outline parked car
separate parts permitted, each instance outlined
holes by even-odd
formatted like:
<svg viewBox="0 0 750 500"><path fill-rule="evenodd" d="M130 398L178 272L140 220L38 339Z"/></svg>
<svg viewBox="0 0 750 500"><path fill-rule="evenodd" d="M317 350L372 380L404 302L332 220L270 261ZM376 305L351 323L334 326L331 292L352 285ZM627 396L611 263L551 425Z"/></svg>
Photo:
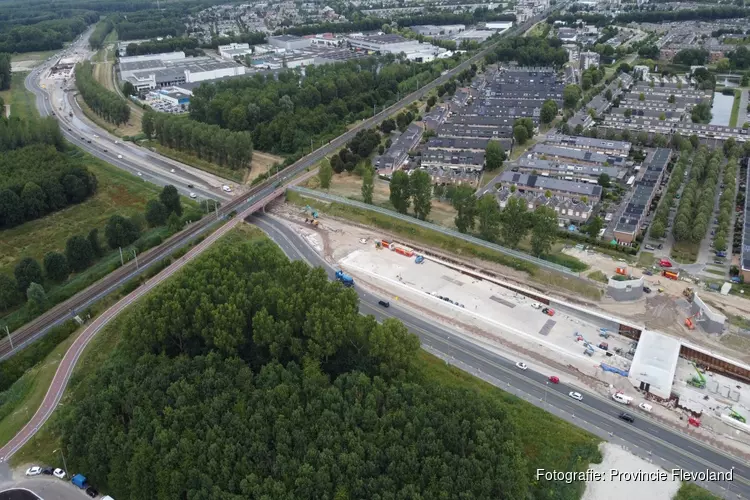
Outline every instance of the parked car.
<svg viewBox="0 0 750 500"><path fill-rule="evenodd" d="M526 370L528 368L526 364L523 362L519 362L521 361L517 362L515 366L520 369L522 370Z"/></svg>
<svg viewBox="0 0 750 500"><path fill-rule="evenodd" d="M576 392L570 392L569 395L572 398L578 401L582 401L582 396L580 393Z"/></svg>
<svg viewBox="0 0 750 500"><path fill-rule="evenodd" d="M543 306L539 303L535 302L531 304L532 308L537 309L541 309L542 307Z"/></svg>
<svg viewBox="0 0 750 500"><path fill-rule="evenodd" d="M223 191L227 192L231 192L232 191L230 187L231 186L225 185L222 186Z"/></svg>
<svg viewBox="0 0 750 500"><path fill-rule="evenodd" d="M38 466L32 466L26 470L26 476L35 476L41 474L42 470L42 468Z"/></svg>
<svg viewBox="0 0 750 500"><path fill-rule="evenodd" d="M541 311L549 316L554 316L555 312L554 309L548 308L544 307L546 308L541 309L543 310Z"/></svg>
<svg viewBox="0 0 750 500"><path fill-rule="evenodd" d="M630 423L634 423L634 417L628 413L621 413L619 416L620 419Z"/></svg>
<svg viewBox="0 0 750 500"><path fill-rule="evenodd" d="M647 244L643 247L647 250L654 250L655 248L655 247L649 244Z"/></svg>
<svg viewBox="0 0 750 500"><path fill-rule="evenodd" d="M643 288L643 292L649 294L647 293L651 293L651 289L649 287L645 286Z"/></svg>
<svg viewBox="0 0 750 500"><path fill-rule="evenodd" d="M89 497L94 498L99 494L98 490L97 490L93 487L89 487L86 489L86 493Z"/></svg>
<svg viewBox="0 0 750 500"><path fill-rule="evenodd" d="M53 475L58 478L60 479L64 479L66 476L66 472L59 468L57 468L53 471Z"/></svg>
<svg viewBox="0 0 750 500"><path fill-rule="evenodd" d="M54 469L50 467L44 467L46 468L42 469L42 474L47 475L52 475Z"/></svg>

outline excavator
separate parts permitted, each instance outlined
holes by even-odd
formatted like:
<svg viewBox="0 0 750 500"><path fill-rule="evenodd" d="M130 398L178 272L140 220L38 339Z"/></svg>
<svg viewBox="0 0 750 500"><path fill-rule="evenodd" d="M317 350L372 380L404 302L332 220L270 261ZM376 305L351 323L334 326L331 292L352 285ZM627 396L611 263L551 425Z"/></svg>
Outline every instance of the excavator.
<svg viewBox="0 0 750 500"><path fill-rule="evenodd" d="M690 364L692 364L696 371L697 375L692 378L688 380L688 384L692 386L703 390L706 386L706 379L698 368L694 362Z"/></svg>
<svg viewBox="0 0 750 500"><path fill-rule="evenodd" d="M694 292L694 289L691 287L687 287L683 290L682 294L690 301L692 301Z"/></svg>
<svg viewBox="0 0 750 500"><path fill-rule="evenodd" d="M694 318L699 317L701 313L700 309L698 312L692 315L685 319L685 326L690 330L694 330L695 328L695 323Z"/></svg>
<svg viewBox="0 0 750 500"><path fill-rule="evenodd" d="M310 213L312 217L310 218L306 217L305 219L305 223L308 223L313 225L314 226L318 226L319 222L317 219L318 217L318 212L308 205L307 204L304 210L304 211L307 215L308 211Z"/></svg>

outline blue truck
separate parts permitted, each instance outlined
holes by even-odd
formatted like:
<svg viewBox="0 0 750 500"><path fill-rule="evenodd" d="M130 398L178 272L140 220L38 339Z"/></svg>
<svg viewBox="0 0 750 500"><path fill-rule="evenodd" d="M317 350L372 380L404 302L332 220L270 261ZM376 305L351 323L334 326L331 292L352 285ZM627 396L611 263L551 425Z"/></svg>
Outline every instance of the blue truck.
<svg viewBox="0 0 750 500"><path fill-rule="evenodd" d="M338 270L335 274L336 279L341 282L344 286L349 287L353 286L354 284L354 279L350 276L340 270Z"/></svg>
<svg viewBox="0 0 750 500"><path fill-rule="evenodd" d="M85 489L88 487L87 478L81 474L76 474L71 480L72 483L76 486L81 489Z"/></svg>

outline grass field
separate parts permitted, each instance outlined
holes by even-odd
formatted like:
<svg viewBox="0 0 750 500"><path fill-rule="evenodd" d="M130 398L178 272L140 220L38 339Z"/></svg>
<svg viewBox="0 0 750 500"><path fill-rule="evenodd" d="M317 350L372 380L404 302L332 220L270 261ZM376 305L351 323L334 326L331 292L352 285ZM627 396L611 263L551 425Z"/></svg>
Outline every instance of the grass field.
<svg viewBox="0 0 750 500"><path fill-rule="evenodd" d="M34 94L25 89L24 80L28 73L12 73L11 89L0 92L0 97L2 97L6 105L10 105L10 112L11 116L17 116L23 119L30 117L38 117L39 115L35 105L35 99Z"/></svg>
<svg viewBox="0 0 750 500"><path fill-rule="evenodd" d="M608 278L603 272L599 270L597 270L590 272L587 276L588 278L593 280L596 281L604 283L608 283Z"/></svg>
<svg viewBox="0 0 750 500"><path fill-rule="evenodd" d="M113 215L131 216L137 213L142 213L148 200L157 197L160 191L158 187L102 161L91 158L86 164L98 179L98 188L96 194L84 202L46 216L0 232L0 272L12 274L13 267L20 258L29 256L41 260L48 251L61 251L70 237L77 234L87 234L92 228L99 228L101 235L108 219Z"/></svg>
<svg viewBox="0 0 750 500"><path fill-rule="evenodd" d="M671 251L671 257L680 264L691 264L696 262L699 250L699 244L688 242L675 242Z"/></svg>
<svg viewBox="0 0 750 500"><path fill-rule="evenodd" d="M656 261L656 258L653 253L645 251L641 251L639 255L637 265L640 267L649 267L653 266Z"/></svg>
<svg viewBox="0 0 750 500"><path fill-rule="evenodd" d="M420 375L447 387L466 389L492 401L499 409L505 413L516 428L516 435L527 459L530 475L537 468L585 471L590 463L601 462L598 438L472 376L446 364L441 360L425 352L420 352L418 360ZM124 334L122 327L123 315L104 328L92 341L75 368L68 388L62 400L63 406L87 388L81 382L98 367L105 362ZM56 421L63 414L58 411L46 425L11 460L11 465L16 466L33 462L56 465L60 459L52 452L60 443ZM224 237L225 243L266 237L256 228L243 224ZM570 485L556 484L555 498L580 498L585 483L576 482ZM125 313L133 314L136 308Z"/></svg>

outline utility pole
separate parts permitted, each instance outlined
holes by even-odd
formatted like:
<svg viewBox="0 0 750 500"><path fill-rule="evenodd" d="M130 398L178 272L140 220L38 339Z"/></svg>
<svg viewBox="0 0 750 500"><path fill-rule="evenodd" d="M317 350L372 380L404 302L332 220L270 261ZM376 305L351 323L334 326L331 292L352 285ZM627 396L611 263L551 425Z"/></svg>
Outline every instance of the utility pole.
<svg viewBox="0 0 750 500"><path fill-rule="evenodd" d="M8 337L11 347L11 350L15 350L14 349L12 338L10 334L8 326L6 325L5 327L6 333Z"/></svg>
<svg viewBox="0 0 750 500"><path fill-rule="evenodd" d="M66 463L62 449L57 449L52 452L55 453L59 451L62 457L64 468L64 470L67 478L68 474Z"/></svg>
<svg viewBox="0 0 750 500"><path fill-rule="evenodd" d="M124 261L123 256L122 249L123 248L119 247L119 251L121 260L121 266L125 265L124 264Z"/></svg>
<svg viewBox="0 0 750 500"><path fill-rule="evenodd" d="M133 249L133 253L136 263L137 269L139 269L139 266L137 258L137 253L135 249Z"/></svg>

